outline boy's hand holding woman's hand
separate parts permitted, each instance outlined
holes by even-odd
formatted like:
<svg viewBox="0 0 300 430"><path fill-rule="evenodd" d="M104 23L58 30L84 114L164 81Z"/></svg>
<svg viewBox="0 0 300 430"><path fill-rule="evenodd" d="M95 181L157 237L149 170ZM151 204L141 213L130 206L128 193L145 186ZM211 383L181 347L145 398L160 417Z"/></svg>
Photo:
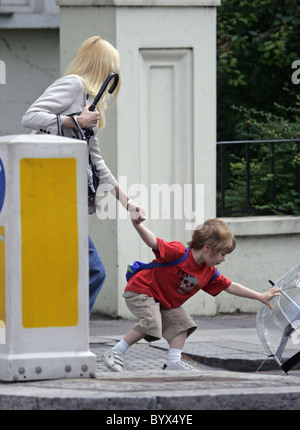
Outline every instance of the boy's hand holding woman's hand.
<svg viewBox="0 0 300 430"><path fill-rule="evenodd" d="M147 219L146 218L145 209L140 206L135 204L135 203L130 200L128 200L127 205L127 209L130 213L131 219L133 223L138 224L139 224Z"/></svg>

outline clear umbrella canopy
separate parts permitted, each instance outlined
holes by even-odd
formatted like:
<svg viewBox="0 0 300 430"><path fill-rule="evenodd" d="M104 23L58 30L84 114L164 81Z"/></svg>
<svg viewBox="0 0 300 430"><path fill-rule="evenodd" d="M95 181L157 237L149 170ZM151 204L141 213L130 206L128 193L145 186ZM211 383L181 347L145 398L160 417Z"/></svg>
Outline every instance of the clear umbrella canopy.
<svg viewBox="0 0 300 430"><path fill-rule="evenodd" d="M273 357L279 366L286 372L296 365L300 360L300 269L300 265L293 268L283 276L279 280L275 282L275 286L281 289L281 296L274 298L271 303L273 307L272 311L267 305L262 305L257 314L256 321L257 332L262 343L269 355Z"/></svg>

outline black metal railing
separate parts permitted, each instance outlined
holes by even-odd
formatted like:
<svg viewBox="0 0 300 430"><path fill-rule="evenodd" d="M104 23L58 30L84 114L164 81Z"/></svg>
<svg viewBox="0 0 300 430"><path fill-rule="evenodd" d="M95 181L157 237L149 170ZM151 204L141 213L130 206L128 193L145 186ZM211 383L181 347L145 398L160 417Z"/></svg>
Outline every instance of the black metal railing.
<svg viewBox="0 0 300 430"><path fill-rule="evenodd" d="M300 139L293 139L255 140L235 141L217 141L217 216L241 216L261 214L289 213L300 214ZM286 194L287 201L293 199L293 209L289 208L288 204L278 207L279 194L284 193L284 189L289 190ZM258 188L264 185L264 192L261 192L260 201L256 200L253 196L259 194ZM239 175L234 171L234 167L239 166ZM259 159L263 152L263 160ZM280 144L282 149L278 150ZM263 164L263 168L258 165ZM259 183L259 174L261 178Z"/></svg>

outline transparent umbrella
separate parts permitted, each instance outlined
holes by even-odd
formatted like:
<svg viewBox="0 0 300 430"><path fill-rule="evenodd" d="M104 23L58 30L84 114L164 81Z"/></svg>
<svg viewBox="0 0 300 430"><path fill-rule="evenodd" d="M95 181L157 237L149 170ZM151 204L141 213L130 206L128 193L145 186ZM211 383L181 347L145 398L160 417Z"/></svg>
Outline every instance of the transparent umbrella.
<svg viewBox="0 0 300 430"><path fill-rule="evenodd" d="M257 314L256 319L256 326L258 335L269 356L274 358L279 367L283 369L286 373L300 361L300 265L294 267L278 280L274 284L271 280L270 282L281 290L281 295L273 299L271 303L273 307L272 311L267 305L262 305Z"/></svg>

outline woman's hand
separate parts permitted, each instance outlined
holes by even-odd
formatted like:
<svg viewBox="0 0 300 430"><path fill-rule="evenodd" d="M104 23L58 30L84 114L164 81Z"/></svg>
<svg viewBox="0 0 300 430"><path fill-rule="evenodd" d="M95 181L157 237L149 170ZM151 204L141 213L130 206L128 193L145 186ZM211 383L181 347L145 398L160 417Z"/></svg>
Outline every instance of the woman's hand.
<svg viewBox="0 0 300 430"><path fill-rule="evenodd" d="M145 220L146 220L145 211L142 207L134 203L119 185L114 188L113 192L112 192L126 210L130 212L130 215L132 220L136 225L139 224Z"/></svg>
<svg viewBox="0 0 300 430"><path fill-rule="evenodd" d="M93 111L88 111L89 106L85 106L83 110L79 116L77 116L77 121L81 128L91 128L96 127L99 120L99 114L97 110Z"/></svg>

